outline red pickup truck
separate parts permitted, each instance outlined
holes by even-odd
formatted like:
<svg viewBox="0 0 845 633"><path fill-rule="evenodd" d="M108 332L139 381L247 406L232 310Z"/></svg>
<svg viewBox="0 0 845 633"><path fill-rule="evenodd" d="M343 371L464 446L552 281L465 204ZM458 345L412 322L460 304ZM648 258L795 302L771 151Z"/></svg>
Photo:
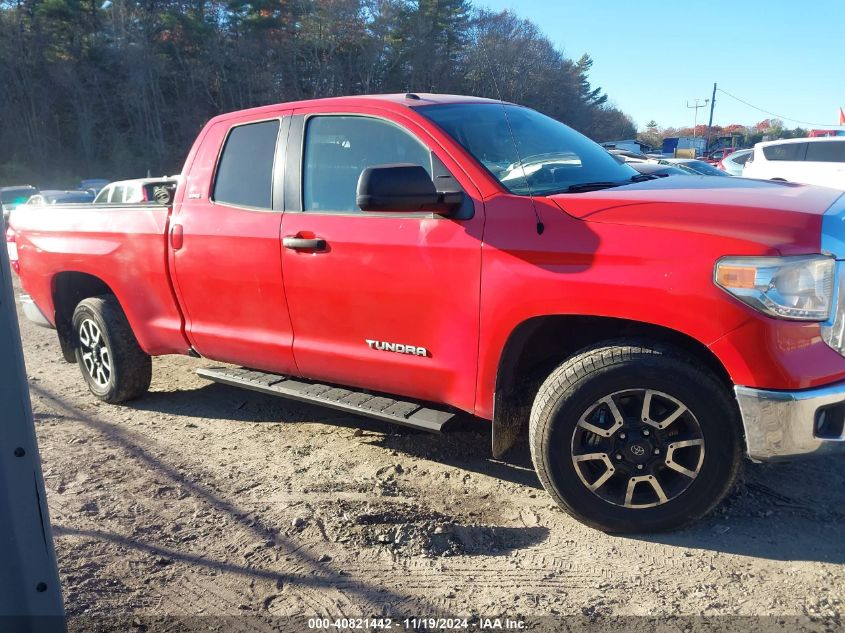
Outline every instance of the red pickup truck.
<svg viewBox="0 0 845 633"><path fill-rule="evenodd" d="M411 94L316 100L270 106L218 116L205 126L190 152L171 203L16 209L6 237L25 292L24 309L31 319L56 329L65 359L78 363L92 393L110 403L142 396L150 384L152 355L191 354L226 364L200 371L209 379L435 431L460 411L491 421L493 453L501 456L525 431L539 478L560 507L590 525L612 532L670 529L687 523L713 509L735 481L744 456L760 461L845 450L845 198L837 191L786 183L688 176L659 178L638 173L565 125L521 106L476 98Z"/></svg>

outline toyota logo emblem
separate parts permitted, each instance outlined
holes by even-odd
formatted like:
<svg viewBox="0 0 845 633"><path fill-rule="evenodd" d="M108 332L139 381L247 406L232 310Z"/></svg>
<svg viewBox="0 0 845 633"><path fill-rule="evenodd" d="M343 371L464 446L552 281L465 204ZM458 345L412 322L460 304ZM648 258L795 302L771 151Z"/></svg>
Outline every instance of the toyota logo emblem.
<svg viewBox="0 0 845 633"><path fill-rule="evenodd" d="M633 445L630 450L634 455L638 456L642 456L645 454L645 450L642 446L638 445Z"/></svg>

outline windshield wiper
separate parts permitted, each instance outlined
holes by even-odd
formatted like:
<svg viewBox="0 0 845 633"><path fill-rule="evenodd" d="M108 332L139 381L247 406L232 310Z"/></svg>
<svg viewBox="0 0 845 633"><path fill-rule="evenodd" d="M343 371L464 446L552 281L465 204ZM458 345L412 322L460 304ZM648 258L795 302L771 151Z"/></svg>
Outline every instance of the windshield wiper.
<svg viewBox="0 0 845 633"><path fill-rule="evenodd" d="M638 174L625 181L598 181L581 183L577 183L560 190L545 193L542 195L556 195L564 193L576 193L594 191L621 186L634 182L638 182L656 179L661 176L649 174Z"/></svg>
<svg viewBox="0 0 845 633"><path fill-rule="evenodd" d="M626 182L600 181L594 181L596 182L576 183L554 193L574 193L592 191L615 187L626 184Z"/></svg>
<svg viewBox="0 0 845 633"><path fill-rule="evenodd" d="M643 173L631 177L630 180L632 182L640 182L662 178L667 176L669 174L653 174Z"/></svg>

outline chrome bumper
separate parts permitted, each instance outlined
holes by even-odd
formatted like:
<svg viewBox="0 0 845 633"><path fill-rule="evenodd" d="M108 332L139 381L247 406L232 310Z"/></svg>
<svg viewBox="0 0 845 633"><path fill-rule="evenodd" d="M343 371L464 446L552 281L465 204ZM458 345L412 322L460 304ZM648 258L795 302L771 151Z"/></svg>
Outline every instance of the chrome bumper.
<svg viewBox="0 0 845 633"><path fill-rule="evenodd" d="M38 307L29 295L21 294L19 297L23 312L27 319L37 325L48 328L53 329L54 327Z"/></svg>
<svg viewBox="0 0 845 633"><path fill-rule="evenodd" d="M735 391L744 425L748 457L756 461L768 461L806 456L845 452L845 382L832 385L800 391L772 391L736 386Z"/></svg>

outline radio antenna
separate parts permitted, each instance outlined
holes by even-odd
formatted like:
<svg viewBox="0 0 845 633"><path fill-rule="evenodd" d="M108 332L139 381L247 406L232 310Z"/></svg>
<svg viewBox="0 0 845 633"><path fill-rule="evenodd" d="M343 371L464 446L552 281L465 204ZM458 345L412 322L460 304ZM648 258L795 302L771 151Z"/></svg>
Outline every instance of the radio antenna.
<svg viewBox="0 0 845 633"><path fill-rule="evenodd" d="M502 109L508 129L523 176L531 202L536 221L536 230L538 235L542 235L545 228L544 224L541 219L535 200L520 153L519 149L508 114L493 68L491 61L487 53L482 37L478 36L478 41L482 52L488 65L488 69Z"/></svg>

